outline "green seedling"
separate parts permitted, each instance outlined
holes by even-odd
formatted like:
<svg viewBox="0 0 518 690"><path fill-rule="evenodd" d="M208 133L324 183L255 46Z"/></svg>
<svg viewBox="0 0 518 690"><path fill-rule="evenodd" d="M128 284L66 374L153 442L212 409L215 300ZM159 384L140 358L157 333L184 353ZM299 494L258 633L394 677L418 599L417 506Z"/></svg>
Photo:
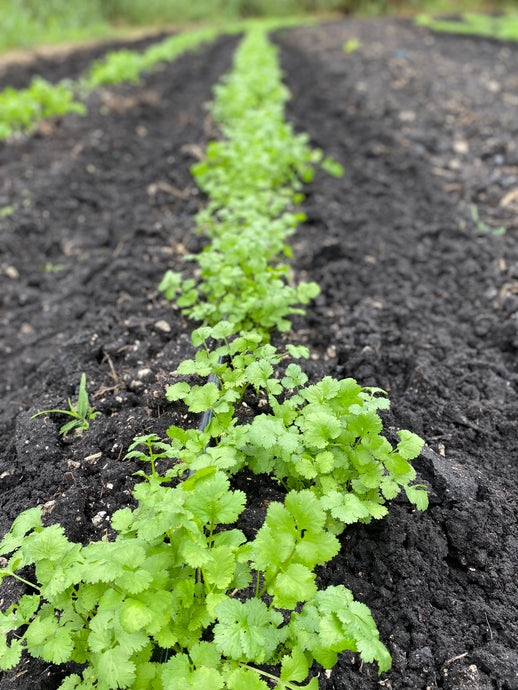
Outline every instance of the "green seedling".
<svg viewBox="0 0 518 690"><path fill-rule="evenodd" d="M506 14L499 16L487 14L471 12L467 12L461 16L461 20L437 20L425 14L419 15L416 19L417 24L439 32L450 32L460 34L486 36L501 40L514 41L518 41L518 15L514 14Z"/></svg>
<svg viewBox="0 0 518 690"><path fill-rule="evenodd" d="M494 236L499 236L503 235L507 232L507 228L503 226L495 227L489 226L480 220L478 209L476 205L472 204L470 208L472 218L478 230L485 232L490 233Z"/></svg>
<svg viewBox="0 0 518 690"><path fill-rule="evenodd" d="M42 270L45 272L50 273L60 272L64 268L64 264L54 264L51 262L47 262L42 266Z"/></svg>
<svg viewBox="0 0 518 690"><path fill-rule="evenodd" d="M16 208L12 205L8 205L0 209L0 217L7 217L13 214Z"/></svg>
<svg viewBox="0 0 518 690"><path fill-rule="evenodd" d="M344 43L343 48L344 52L348 54L356 51L360 49L361 46L361 42L356 38L352 38L350 39L349 39Z"/></svg>
<svg viewBox="0 0 518 690"><path fill-rule="evenodd" d="M170 444L165 443L155 434L136 437L130 446L124 459L138 458L141 462L150 462L152 475L148 475L144 472L140 470L134 473L134 476L141 476L151 481L151 477L157 481L169 481L169 479L160 477L156 469L156 460L174 457ZM139 446L143 446L147 447L147 454L145 450L138 450Z"/></svg>
<svg viewBox="0 0 518 690"><path fill-rule="evenodd" d="M101 412L96 412L89 404L88 395L86 389L86 375L82 372L77 403L77 408L73 405L70 398L68 398L69 410L55 409L41 411L30 418L33 419L41 415L53 413L67 415L73 418L72 420L63 425L60 429L59 433L64 436L73 430L77 433L88 429L91 421Z"/></svg>

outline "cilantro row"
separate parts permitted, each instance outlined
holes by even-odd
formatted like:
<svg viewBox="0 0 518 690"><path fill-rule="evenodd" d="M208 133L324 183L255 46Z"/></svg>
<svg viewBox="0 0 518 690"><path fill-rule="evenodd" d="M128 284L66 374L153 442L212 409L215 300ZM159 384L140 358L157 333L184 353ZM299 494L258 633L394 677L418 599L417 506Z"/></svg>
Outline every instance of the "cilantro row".
<svg viewBox="0 0 518 690"><path fill-rule="evenodd" d="M304 216L293 211L293 203L303 199L302 185L313 178L314 165L322 161L322 151L311 149L306 134L295 134L290 124L284 121L284 106L290 94L282 82L275 48L268 41L264 32L258 29L249 32L237 53L233 69L215 89L216 99L212 105L213 118L220 126L224 139L208 144L206 159L193 167L192 171L200 187L209 197L208 206L197 215L198 229L211 239L211 244L199 255L187 257L198 264L200 279L183 279L181 274L168 271L159 287L172 300L181 292L176 302L192 319L214 325L225 319L234 325L234 332L253 329L263 332L266 340L271 329L288 330L291 325L287 317L291 314L305 312L299 305L306 304L319 293L319 287L314 283L291 284L288 266L279 257L291 257L291 248L285 243Z"/></svg>
<svg viewBox="0 0 518 690"><path fill-rule="evenodd" d="M330 669L344 650L358 652L364 662L377 662L381 673L392 663L368 608L342 586L317 589L315 568L335 558L341 546L337 537L348 524L380 518L387 513L385 502L404 490L410 501L423 510L428 500L409 461L419 454L423 441L409 431L401 431L395 448L384 436L380 412L389 406L383 391L327 377L312 386L297 360L309 357L308 348L288 344L282 352L268 342L271 329L288 330L291 313L299 313L319 288L312 283L293 286L281 257L291 256L285 241L302 217L292 209L323 155L310 149L306 136L294 134L282 115L288 92L282 84L275 50L262 30L249 31L236 53L234 69L217 88L213 112L225 138L208 146L207 159L193 169L210 202L198 218L198 228L210 238L212 244L192 260L198 263L198 280L168 272L160 287L192 317L204 323L192 333L196 356L179 364L178 375L187 378L167 388L168 400L182 402L191 413L212 412L205 429L169 428L167 440L153 434L135 438L126 457L137 457L151 466L134 490L137 508L118 510L111 519L116 538L83 546L68 541L61 526L43 527L39 507L21 513L0 545L0 556L11 555L0 577L14 576L32 589L0 617L0 669L14 668L24 650L51 663L77 662L86 668L65 678L60 689L115 690L227 689L231 690L318 689L317 677L308 681L314 661ZM284 502L269 503L264 523L251 540L235 526L246 504L245 493L231 489L230 477L245 467L254 473L272 475L285 490ZM34 565L37 585L29 582L18 571ZM202 385L188 382L191 376L210 380ZM338 173L337 165L324 162L326 168Z"/></svg>
<svg viewBox="0 0 518 690"><path fill-rule="evenodd" d="M102 85L124 82L137 82L143 72L153 70L159 62L173 61L182 53L196 48L205 42L212 41L218 34L217 29L202 29L175 35L153 45L143 52L128 50L111 51L103 58L94 62L85 77L78 82L66 80L54 85L40 77L35 77L28 88L20 90L9 87L0 92L0 140L8 138L16 132L30 130L38 120L54 116L62 116L71 112L83 115L87 112L86 105L74 99L78 92L87 92Z"/></svg>

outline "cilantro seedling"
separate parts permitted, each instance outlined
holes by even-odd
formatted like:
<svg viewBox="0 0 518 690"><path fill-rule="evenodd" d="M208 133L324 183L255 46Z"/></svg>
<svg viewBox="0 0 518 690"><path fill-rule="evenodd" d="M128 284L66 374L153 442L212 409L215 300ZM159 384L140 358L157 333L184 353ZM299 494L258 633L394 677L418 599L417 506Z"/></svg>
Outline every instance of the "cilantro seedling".
<svg viewBox="0 0 518 690"><path fill-rule="evenodd" d="M88 395L86 389L86 375L82 372L80 383L77 404L77 408L73 405L70 398L68 398L69 410L56 409L44 410L32 416L31 420L41 415L53 413L67 415L73 418L72 420L63 425L60 429L59 433L64 436L72 431L78 432L89 429L90 421L94 419L101 412L96 412L89 404Z"/></svg>
<svg viewBox="0 0 518 690"><path fill-rule="evenodd" d="M349 38L343 45L343 49L345 53L349 54L356 51L361 48L361 42L356 38Z"/></svg>
<svg viewBox="0 0 518 690"><path fill-rule="evenodd" d="M480 220L478 209L476 205L472 204L470 208L472 218L478 230L485 232L490 233L494 236L499 236L503 235L507 232L507 228L505 226L495 227L488 226L487 224Z"/></svg>

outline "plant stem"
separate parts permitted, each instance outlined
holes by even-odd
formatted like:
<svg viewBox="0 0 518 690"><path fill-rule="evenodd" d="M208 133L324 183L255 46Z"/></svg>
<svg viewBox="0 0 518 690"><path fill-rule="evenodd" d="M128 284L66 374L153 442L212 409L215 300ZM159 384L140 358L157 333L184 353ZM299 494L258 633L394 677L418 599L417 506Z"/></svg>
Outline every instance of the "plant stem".
<svg viewBox="0 0 518 690"><path fill-rule="evenodd" d="M249 670L255 671L258 674L266 677L273 681L278 685L280 681L280 678L276 676L265 671L261 670L242 662L238 662L242 664L241 665ZM297 685L297 686L291 684L290 682L283 680L283 686L288 690L300 690L301 686Z"/></svg>
<svg viewBox="0 0 518 690"><path fill-rule="evenodd" d="M292 551L288 557L277 569L273 575L268 581L266 581L262 589L257 598L261 598L271 584L276 578L279 574L289 563L293 557L295 553L297 544L296 543L292 550Z"/></svg>
<svg viewBox="0 0 518 690"><path fill-rule="evenodd" d="M38 590L36 591L41 592L41 588L33 583L23 578L15 573L11 571L10 570L7 574L17 579L32 588Z"/></svg>

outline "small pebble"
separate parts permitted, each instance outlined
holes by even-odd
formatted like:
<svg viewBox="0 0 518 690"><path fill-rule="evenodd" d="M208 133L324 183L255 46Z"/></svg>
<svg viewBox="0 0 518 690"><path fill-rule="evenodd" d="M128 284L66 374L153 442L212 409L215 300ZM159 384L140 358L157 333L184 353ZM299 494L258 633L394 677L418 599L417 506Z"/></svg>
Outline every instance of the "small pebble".
<svg viewBox="0 0 518 690"><path fill-rule="evenodd" d="M167 321L163 320L158 320L160 321L155 322L155 328L163 332L167 333L171 332L171 327Z"/></svg>

